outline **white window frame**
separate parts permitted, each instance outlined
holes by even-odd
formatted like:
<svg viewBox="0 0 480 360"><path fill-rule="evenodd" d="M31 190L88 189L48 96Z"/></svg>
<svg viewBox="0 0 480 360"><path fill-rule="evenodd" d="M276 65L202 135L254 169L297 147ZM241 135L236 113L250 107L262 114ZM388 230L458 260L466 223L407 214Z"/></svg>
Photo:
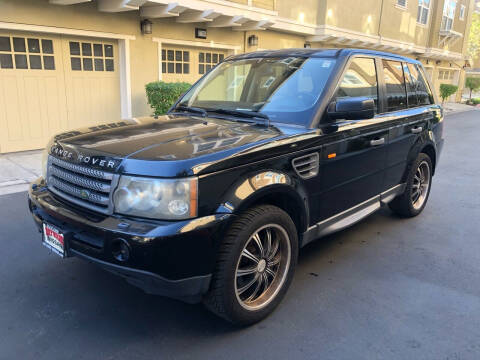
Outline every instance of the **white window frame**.
<svg viewBox="0 0 480 360"><path fill-rule="evenodd" d="M405 5L402 5L398 2L401 0L396 0L395 7L396 7L402 10L407 10L408 8L408 0L405 0Z"/></svg>
<svg viewBox="0 0 480 360"><path fill-rule="evenodd" d="M459 16L459 20L464 21L465 19L466 6L462 4L460 7Z"/></svg>
<svg viewBox="0 0 480 360"><path fill-rule="evenodd" d="M422 26L428 26L430 15L431 4L433 1L434 0L430 0L430 1L426 7L422 0L422 4L419 3L417 7L417 25ZM427 13L426 23L421 22L422 16L422 14L425 10Z"/></svg>
<svg viewBox="0 0 480 360"><path fill-rule="evenodd" d="M457 6L457 1L455 0L445 0L444 3L441 25L441 30L446 31L452 30L454 24L455 14ZM448 29L446 25L448 21L444 21L444 19L451 20L450 28L449 26ZM449 16L449 12L452 11L452 7L450 6L453 2L454 3L453 12L451 16Z"/></svg>

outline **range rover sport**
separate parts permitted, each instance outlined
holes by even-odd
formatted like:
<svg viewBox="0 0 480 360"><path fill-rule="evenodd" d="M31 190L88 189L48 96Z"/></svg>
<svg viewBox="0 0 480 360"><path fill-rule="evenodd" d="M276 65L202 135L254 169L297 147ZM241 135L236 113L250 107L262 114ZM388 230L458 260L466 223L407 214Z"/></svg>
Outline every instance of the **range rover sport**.
<svg viewBox="0 0 480 360"><path fill-rule="evenodd" d="M316 239L351 225L387 204L399 216L412 217L421 213L427 202L443 141L443 114L421 64L412 59L382 52L351 49L290 49L249 53L227 58L196 82L164 116L137 118L63 133L55 136L45 150L43 176L31 184L29 192L29 207L41 233L43 245L60 256L83 258L119 275L148 293L171 297L192 303L201 301L214 313L236 324L250 324L267 317L285 296L294 274L299 248Z"/></svg>

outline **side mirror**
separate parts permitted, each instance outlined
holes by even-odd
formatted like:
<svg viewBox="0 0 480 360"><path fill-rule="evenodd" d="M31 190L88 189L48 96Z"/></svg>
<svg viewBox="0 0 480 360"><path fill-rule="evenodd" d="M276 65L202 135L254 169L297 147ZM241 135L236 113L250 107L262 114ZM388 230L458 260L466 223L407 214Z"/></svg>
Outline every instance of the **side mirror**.
<svg viewBox="0 0 480 360"><path fill-rule="evenodd" d="M349 98L339 99L329 104L327 111L329 119L334 120L340 119L353 120L370 119L374 117L375 111L375 107L374 100L370 98L362 97L355 97Z"/></svg>

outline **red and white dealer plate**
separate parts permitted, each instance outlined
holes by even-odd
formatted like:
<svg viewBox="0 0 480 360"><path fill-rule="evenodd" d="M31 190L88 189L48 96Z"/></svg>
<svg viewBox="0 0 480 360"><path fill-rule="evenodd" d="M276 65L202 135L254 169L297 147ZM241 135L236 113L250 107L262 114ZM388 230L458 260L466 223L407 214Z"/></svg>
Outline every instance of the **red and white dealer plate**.
<svg viewBox="0 0 480 360"><path fill-rule="evenodd" d="M47 223L43 223L43 239L42 244L48 248L55 253L62 257L66 257L65 256L64 235L55 227Z"/></svg>

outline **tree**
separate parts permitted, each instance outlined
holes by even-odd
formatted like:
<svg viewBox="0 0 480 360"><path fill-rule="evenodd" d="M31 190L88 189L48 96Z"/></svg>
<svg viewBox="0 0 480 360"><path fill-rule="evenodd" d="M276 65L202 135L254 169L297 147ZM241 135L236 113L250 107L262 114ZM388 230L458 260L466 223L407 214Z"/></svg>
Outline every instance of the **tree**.
<svg viewBox="0 0 480 360"><path fill-rule="evenodd" d="M450 84L440 84L440 95L442 99L442 104L444 103L446 99L452 95L458 90L458 86L457 86Z"/></svg>
<svg viewBox="0 0 480 360"><path fill-rule="evenodd" d="M472 96L472 92L477 90L480 89L480 77L468 77L466 78L465 87L466 87L470 90L470 94L469 98L471 101Z"/></svg>
<svg viewBox="0 0 480 360"><path fill-rule="evenodd" d="M468 54L471 58L475 59L480 56L480 13L474 12L472 15L472 21L468 41Z"/></svg>

